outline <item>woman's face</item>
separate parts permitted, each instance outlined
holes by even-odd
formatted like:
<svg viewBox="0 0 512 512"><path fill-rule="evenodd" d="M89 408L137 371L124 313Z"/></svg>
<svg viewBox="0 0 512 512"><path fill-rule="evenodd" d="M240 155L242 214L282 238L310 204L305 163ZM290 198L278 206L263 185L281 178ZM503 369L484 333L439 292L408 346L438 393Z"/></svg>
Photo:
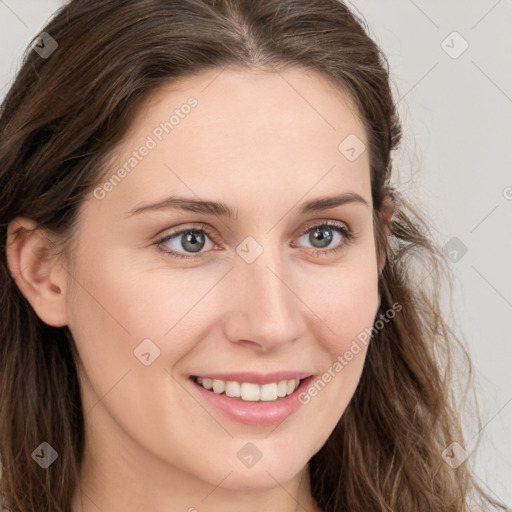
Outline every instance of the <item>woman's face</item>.
<svg viewBox="0 0 512 512"><path fill-rule="evenodd" d="M159 466L183 472L212 485L233 489L264 489L292 479L325 442L347 407L359 380L366 352L361 342L357 354L353 348L358 335L373 324L378 305L378 270L374 240L369 160L364 129L347 98L315 74L296 69L271 74L225 69L179 80L154 93L133 121L130 131L116 151L106 176L82 206L66 297L67 320L83 362L82 383L89 461L99 467L116 458L134 470ZM333 201L328 209L305 207L309 202L346 194L340 204ZM311 377L286 399L274 395L292 391L295 384L278 382ZM216 376L215 391L202 388L191 378L200 376L206 386ZM330 376L310 394L307 390L328 371ZM194 205L198 201L215 202L226 206ZM220 381L228 381L229 394L243 397L227 396Z"/></svg>

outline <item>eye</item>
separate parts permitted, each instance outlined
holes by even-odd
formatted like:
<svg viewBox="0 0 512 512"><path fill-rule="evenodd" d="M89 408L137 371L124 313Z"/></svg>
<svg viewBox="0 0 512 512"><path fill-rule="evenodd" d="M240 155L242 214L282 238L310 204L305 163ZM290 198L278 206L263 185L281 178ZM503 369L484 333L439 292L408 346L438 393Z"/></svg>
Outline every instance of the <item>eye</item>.
<svg viewBox="0 0 512 512"><path fill-rule="evenodd" d="M211 232L202 225L197 226L191 226L169 234L154 243L164 252L168 254L172 257L181 258L195 258L192 253L199 253L204 246L206 238L213 238ZM190 251L191 255L184 254L179 252L181 250ZM170 242L174 242L174 246L169 250Z"/></svg>
<svg viewBox="0 0 512 512"><path fill-rule="evenodd" d="M307 242L310 242L316 250L312 251L315 256L321 256L338 252L351 243L355 237L354 233L350 230L345 225L331 222L332 221L326 221L320 224L316 224L307 228L299 234L299 239L305 237ZM326 250L322 250L326 247L331 246L334 239L333 232L340 238L339 242L332 247Z"/></svg>
<svg viewBox="0 0 512 512"><path fill-rule="evenodd" d="M216 240L210 230L203 225L193 225L175 232L173 232L158 240L154 244L158 246L161 250L172 257L181 258L196 258L201 257L205 253L200 251L206 246L206 239ZM328 221L311 226L304 230L299 235L299 239L307 236L307 242L312 243L315 250L312 251L315 256L321 256L339 251L352 242L356 235L344 225ZM332 244L336 237L340 239L333 248L324 249Z"/></svg>

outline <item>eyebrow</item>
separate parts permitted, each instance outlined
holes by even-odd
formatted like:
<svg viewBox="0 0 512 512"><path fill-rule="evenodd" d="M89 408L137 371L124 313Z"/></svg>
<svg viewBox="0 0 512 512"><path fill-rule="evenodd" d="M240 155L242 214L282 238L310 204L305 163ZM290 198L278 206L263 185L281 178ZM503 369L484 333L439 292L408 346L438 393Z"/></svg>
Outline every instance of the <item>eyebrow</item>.
<svg viewBox="0 0 512 512"><path fill-rule="evenodd" d="M126 216L131 216L142 212L159 210L172 208L192 212L225 217L232 219L238 219L238 211L226 204L219 202L208 200L200 200L172 195L156 203L138 206L128 212ZM363 197L356 193L348 192L332 196L327 196L318 198L307 202L302 205L299 211L300 215L334 208L349 203L358 203L369 207L368 203Z"/></svg>

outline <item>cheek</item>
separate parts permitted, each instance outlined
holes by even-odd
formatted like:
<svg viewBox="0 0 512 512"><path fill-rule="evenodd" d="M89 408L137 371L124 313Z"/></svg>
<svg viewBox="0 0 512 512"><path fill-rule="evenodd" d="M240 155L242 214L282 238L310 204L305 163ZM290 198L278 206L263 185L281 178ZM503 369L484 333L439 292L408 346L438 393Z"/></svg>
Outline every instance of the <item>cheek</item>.
<svg viewBox="0 0 512 512"><path fill-rule="evenodd" d="M317 321L314 330L316 337L321 340L325 357L323 367L301 398L308 416L315 419L319 434L317 448L321 447L322 443L331 433L348 405L358 385L363 368L372 329L379 304L378 285L378 271L371 247L368 247L330 275L322 279L317 278L317 287L310 281L308 298L312 310L319 313L321 322ZM312 289L317 289L321 282L324 293L312 293ZM308 289L307 282L303 290Z"/></svg>
<svg viewBox="0 0 512 512"><path fill-rule="evenodd" d="M330 269L322 276L316 274L316 286L314 277L304 278L303 293L311 304L311 309L316 312L322 321L324 337L324 343L331 357L331 361L347 350L359 334L372 326L379 306L378 279L378 271L373 243L368 243L353 251L339 267Z"/></svg>
<svg viewBox="0 0 512 512"><path fill-rule="evenodd" d="M154 274L143 275L142 270L116 251L100 251L98 247L91 247L78 263L71 284L73 291L68 302L69 327L76 342L87 375L96 395L102 396L121 377L128 371L138 374L146 368L136 356L133 351L146 339L162 340L162 335L172 326L174 314L169 309L169 297L173 292ZM149 345L153 359L161 347L159 341L155 346Z"/></svg>

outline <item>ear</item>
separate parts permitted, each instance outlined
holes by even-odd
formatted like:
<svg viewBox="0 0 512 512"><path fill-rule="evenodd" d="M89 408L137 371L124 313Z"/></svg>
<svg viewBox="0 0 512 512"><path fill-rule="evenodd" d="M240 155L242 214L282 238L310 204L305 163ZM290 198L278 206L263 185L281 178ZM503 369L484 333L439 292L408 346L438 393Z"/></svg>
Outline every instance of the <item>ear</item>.
<svg viewBox="0 0 512 512"><path fill-rule="evenodd" d="M389 236L390 232L390 227L392 218L395 212L395 202L391 194L387 192L383 200L380 215L381 216L384 233L384 237L386 241ZM379 258L379 274L381 274L386 262L386 252L382 251Z"/></svg>
<svg viewBox="0 0 512 512"><path fill-rule="evenodd" d="M67 317L65 305L65 296L67 272L56 256L52 256L51 251L55 246L51 238L47 236L45 232L37 228L37 224L31 219L19 217L11 222L8 227L7 246L7 261L9 269L20 290L29 302L40 319L47 324L56 327L61 327L67 325Z"/></svg>

